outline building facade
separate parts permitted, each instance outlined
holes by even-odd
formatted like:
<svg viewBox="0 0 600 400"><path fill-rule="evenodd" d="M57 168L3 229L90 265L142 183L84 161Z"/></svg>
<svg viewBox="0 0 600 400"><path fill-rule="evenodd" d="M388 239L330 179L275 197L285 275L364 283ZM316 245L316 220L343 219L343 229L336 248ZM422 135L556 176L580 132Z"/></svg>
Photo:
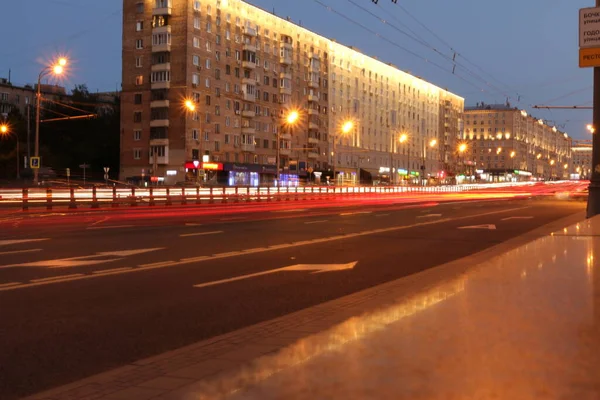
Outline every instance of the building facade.
<svg viewBox="0 0 600 400"><path fill-rule="evenodd" d="M591 140L577 140L579 141L574 141L571 150L572 157L571 170L571 179L591 179L592 157L592 145Z"/></svg>
<svg viewBox="0 0 600 400"><path fill-rule="evenodd" d="M473 167L471 173L484 174L484 178L491 179L523 178L528 179L532 177L539 179L569 179L571 160L571 146L572 140L569 135L542 120L529 115L526 111L512 107L508 104L498 104L490 105L481 103L474 107L466 107L465 112L465 121L464 138L467 144L466 157L470 160Z"/></svg>
<svg viewBox="0 0 600 400"><path fill-rule="evenodd" d="M248 185L271 182L275 179L278 160L282 183L289 184L317 172L325 176L336 170L340 181L357 181L361 175L397 181L407 174L436 174L454 159L451 150L459 139L464 100L425 81L277 16L239 0L125 0L123 26L123 89L121 101L121 180L149 179L170 184L187 180L201 180L214 183ZM299 111L299 119L292 124L286 123L286 117L293 110ZM351 119L352 130L342 135L341 125ZM409 138L402 143L398 140L403 133Z"/></svg>

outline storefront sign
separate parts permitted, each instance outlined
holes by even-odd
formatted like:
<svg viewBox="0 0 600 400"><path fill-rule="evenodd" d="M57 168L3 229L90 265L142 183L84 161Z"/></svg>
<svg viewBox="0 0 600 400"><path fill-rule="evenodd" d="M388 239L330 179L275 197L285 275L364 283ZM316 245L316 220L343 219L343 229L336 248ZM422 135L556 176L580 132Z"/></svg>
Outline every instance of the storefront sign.
<svg viewBox="0 0 600 400"><path fill-rule="evenodd" d="M223 170L223 164L219 163L215 163L206 162L202 163L202 169L206 170L210 170L217 171Z"/></svg>

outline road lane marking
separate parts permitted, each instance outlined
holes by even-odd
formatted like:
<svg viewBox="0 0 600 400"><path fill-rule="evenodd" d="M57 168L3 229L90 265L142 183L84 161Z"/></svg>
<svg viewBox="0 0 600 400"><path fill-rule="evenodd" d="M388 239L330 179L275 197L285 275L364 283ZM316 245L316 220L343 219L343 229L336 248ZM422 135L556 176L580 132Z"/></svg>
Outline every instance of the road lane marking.
<svg viewBox="0 0 600 400"><path fill-rule="evenodd" d="M237 252L223 253L212 256L203 256L192 258L183 259L177 262L161 263L155 263L152 267L140 268L133 268L129 270L119 271L109 274L79 274L59 277L60 279L41 281L43 282L33 282L7 287L0 287L0 292L5 291L25 289L38 286L89 279L98 278L106 276L126 274L171 266L183 265L225 258L248 255L242 251ZM401 226L396 226L392 227L360 232L352 234L316 239L311 243L323 243L346 239L371 235L381 233L386 233L398 231L424 226L469 219L498 214L517 211L531 208L531 206L522 207L495 211L452 218L447 218ZM264 248L263 252L275 251L281 249L297 247L291 244L284 244L280 245L275 245ZM256 253L260 252L257 249Z"/></svg>
<svg viewBox="0 0 600 400"><path fill-rule="evenodd" d="M535 218L532 216L522 216L520 217L510 217L502 219L502 221L515 220L527 220Z"/></svg>
<svg viewBox="0 0 600 400"><path fill-rule="evenodd" d="M352 212L340 213L340 216L348 216L364 214L370 214L373 212L371 211L363 211L361 212Z"/></svg>
<svg viewBox="0 0 600 400"><path fill-rule="evenodd" d="M391 214L377 214L373 216L377 217L381 217L388 216Z"/></svg>
<svg viewBox="0 0 600 400"><path fill-rule="evenodd" d="M328 222L328 220L318 220L316 221L309 221L303 223L305 224L316 224Z"/></svg>
<svg viewBox="0 0 600 400"><path fill-rule="evenodd" d="M225 232L221 231L211 231L209 232L201 232L186 234L182 234L178 236L182 237L203 236L210 235L221 234Z"/></svg>
<svg viewBox="0 0 600 400"><path fill-rule="evenodd" d="M118 272L129 270L133 269L131 268L133 267L123 267L121 268L117 268L105 270L102 270L94 271L91 273L96 274L102 274Z"/></svg>
<svg viewBox="0 0 600 400"><path fill-rule="evenodd" d="M16 286L23 284L20 282L10 282L12 283L8 283L0 284L0 288L4 288Z"/></svg>
<svg viewBox="0 0 600 400"><path fill-rule="evenodd" d="M103 226L99 227L95 226L85 228L88 230L95 230L110 229L114 229L129 228L136 227L133 225L115 225L111 226Z"/></svg>
<svg viewBox="0 0 600 400"><path fill-rule="evenodd" d="M441 214L426 214L428 215L418 216L415 218L429 218L440 217L443 215Z"/></svg>
<svg viewBox="0 0 600 400"><path fill-rule="evenodd" d="M70 275L63 275L59 276L51 277L36 279L32 279L31 282L35 283L39 283L48 282L60 279L63 280L79 277L83 276L83 274L72 274Z"/></svg>
<svg viewBox="0 0 600 400"><path fill-rule="evenodd" d="M48 238L45 238L41 239L30 239L10 240L0 240L0 246L6 246L16 244L44 241L51 240Z"/></svg>
<svg viewBox="0 0 600 400"><path fill-rule="evenodd" d="M247 218L248 217L230 217L226 218L222 218L219 220L224 221L228 221L243 220Z"/></svg>
<svg viewBox="0 0 600 400"><path fill-rule="evenodd" d="M110 217L106 217L102 219L95 222L90 225L91 226L95 226L108 220L109 218L110 220Z"/></svg>
<svg viewBox="0 0 600 400"><path fill-rule="evenodd" d="M173 261L161 261L163 262L158 262L147 264L142 264L138 266L141 268L152 268L162 266L166 266L175 264L175 262Z"/></svg>
<svg viewBox="0 0 600 400"><path fill-rule="evenodd" d="M483 224L481 225L477 225L460 227L457 229L477 229L492 230L496 230L496 226L493 224Z"/></svg>
<svg viewBox="0 0 600 400"><path fill-rule="evenodd" d="M24 253L28 253L41 251L43 249L30 249L28 250L9 251L4 252L0 252L0 256L2 255L6 255Z"/></svg>
<svg viewBox="0 0 600 400"><path fill-rule="evenodd" d="M218 285L265 275L287 271L310 271L314 274L332 271L340 271L353 269L358 262L358 261L344 264L299 264L250 274L215 281L194 285L193 286L197 288L200 288Z"/></svg>

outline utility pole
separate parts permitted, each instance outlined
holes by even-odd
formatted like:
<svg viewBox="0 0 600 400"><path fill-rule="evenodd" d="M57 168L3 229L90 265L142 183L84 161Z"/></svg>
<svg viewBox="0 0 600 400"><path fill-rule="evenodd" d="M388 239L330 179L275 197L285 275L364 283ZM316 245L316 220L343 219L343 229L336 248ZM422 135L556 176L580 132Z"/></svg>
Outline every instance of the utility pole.
<svg viewBox="0 0 600 400"><path fill-rule="evenodd" d="M593 87L593 126L597 133L593 134L593 140L591 174L592 174L589 189L587 212L587 217L590 218L596 215L600 214L600 131L597 129L600 129L600 67L596 66L593 69ZM596 7L600 7L600 0L596 0Z"/></svg>

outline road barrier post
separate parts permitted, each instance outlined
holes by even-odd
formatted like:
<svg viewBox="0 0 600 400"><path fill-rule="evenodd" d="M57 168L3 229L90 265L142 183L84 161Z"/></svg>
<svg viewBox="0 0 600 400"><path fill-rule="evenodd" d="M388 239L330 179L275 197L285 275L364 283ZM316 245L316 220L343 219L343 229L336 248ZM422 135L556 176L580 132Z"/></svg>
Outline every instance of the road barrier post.
<svg viewBox="0 0 600 400"><path fill-rule="evenodd" d="M22 210L24 211L28 211L29 207L28 206L28 189L24 188L22 191Z"/></svg>
<svg viewBox="0 0 600 400"><path fill-rule="evenodd" d="M113 186L112 193L112 207L115 208L119 206L117 199L116 186Z"/></svg>
<svg viewBox="0 0 600 400"><path fill-rule="evenodd" d="M185 192L185 188L182 188L181 191L182 192L181 197L182 195L181 199L181 203L182 205L186 205L187 203L186 195Z"/></svg>
<svg viewBox="0 0 600 400"><path fill-rule="evenodd" d="M280 186L277 186L277 201L281 201L281 195Z"/></svg>
<svg viewBox="0 0 600 400"><path fill-rule="evenodd" d="M226 189L224 186L222 189L222 203L226 203L227 202L226 193Z"/></svg>
<svg viewBox="0 0 600 400"><path fill-rule="evenodd" d="M94 186L92 189L92 208L99 208L99 205L97 197L97 188Z"/></svg>
<svg viewBox="0 0 600 400"><path fill-rule="evenodd" d="M75 202L74 188L70 188L70 194L69 209L76 209L77 207L76 200Z"/></svg>
<svg viewBox="0 0 600 400"><path fill-rule="evenodd" d="M135 192L135 188L132 188L131 193L131 199L130 205L133 207L137 206L136 196Z"/></svg>
<svg viewBox="0 0 600 400"><path fill-rule="evenodd" d="M170 188L166 188L166 206L171 206L172 204L170 192Z"/></svg>
<svg viewBox="0 0 600 400"><path fill-rule="evenodd" d="M52 189L48 188L47 187L46 192L47 210L52 210Z"/></svg>
<svg viewBox="0 0 600 400"><path fill-rule="evenodd" d="M150 187L149 190L149 206L155 206L153 187Z"/></svg>
<svg viewBox="0 0 600 400"><path fill-rule="evenodd" d="M201 204L200 193L200 189L197 185L196 190L196 203L197 205ZM212 189L211 191L211 201L212 199Z"/></svg>
<svg viewBox="0 0 600 400"><path fill-rule="evenodd" d="M270 202L271 200L271 195L270 186L268 186L267 189L267 202Z"/></svg>
<svg viewBox="0 0 600 400"><path fill-rule="evenodd" d="M250 192L250 187L247 187L247 202L250 202L251 201Z"/></svg>
<svg viewBox="0 0 600 400"><path fill-rule="evenodd" d="M238 188L236 185L235 189L234 198L234 202L237 203L239 202L239 196L238 198L239 194Z"/></svg>

